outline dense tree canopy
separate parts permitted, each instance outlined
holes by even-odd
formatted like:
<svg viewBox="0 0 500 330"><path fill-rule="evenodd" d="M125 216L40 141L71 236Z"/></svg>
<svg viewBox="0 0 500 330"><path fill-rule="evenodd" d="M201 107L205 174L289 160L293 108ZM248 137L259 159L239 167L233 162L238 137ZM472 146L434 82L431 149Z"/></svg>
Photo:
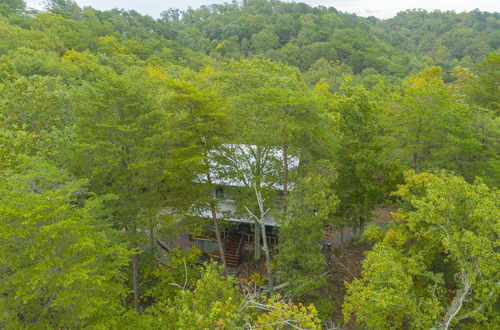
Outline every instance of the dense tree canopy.
<svg viewBox="0 0 500 330"><path fill-rule="evenodd" d="M82 206L82 195L88 193L82 183L74 180L65 173L39 159L28 159L22 161L16 170L24 174L1 173L2 182L0 188L0 223L1 237L0 250L3 256L0 262L0 275L2 279L0 286L2 305L0 323L10 328L28 328L85 327L91 325L105 325L108 318L123 311L120 301L127 291L121 282L125 276L123 268L127 263L130 254L123 243L119 243L118 234L96 219L98 200L89 200Z"/></svg>
<svg viewBox="0 0 500 330"><path fill-rule="evenodd" d="M5 0L0 2L0 328L314 328L338 326L353 328L491 328L498 323L498 251L500 159L499 14L476 11L464 13L410 10L385 20L340 12L336 8L268 0L254 0L210 5L188 10L167 9L157 19L126 10L100 11L90 7L81 8L73 0L50 0L43 11L30 10L22 0ZM207 228L215 232L219 256L225 265L226 212L219 206L216 192L218 180L241 180L231 193L237 214L251 218L255 259L253 275L217 265L196 249L172 249L169 244L182 233L193 234ZM365 230L365 257L358 278L341 284L339 266L350 270L324 250L327 232L360 234L382 204L399 208L388 225L373 224ZM268 246L266 218L270 216L276 221L277 247ZM341 294L340 303L334 303L334 294Z"/></svg>
<svg viewBox="0 0 500 330"><path fill-rule="evenodd" d="M371 328L399 328L406 326L413 328L429 328L433 326L448 328L452 325L479 325L490 329L498 320L498 314L494 311L498 296L498 229L499 209L498 190L491 189L480 182L469 184L464 179L444 174L415 173L411 171L406 174L406 185L401 185L395 194L403 199L402 207L396 215L396 222L378 242L363 263L363 278L353 281L348 287L348 295L344 307L344 316L349 320L351 312L357 315L358 320Z"/></svg>

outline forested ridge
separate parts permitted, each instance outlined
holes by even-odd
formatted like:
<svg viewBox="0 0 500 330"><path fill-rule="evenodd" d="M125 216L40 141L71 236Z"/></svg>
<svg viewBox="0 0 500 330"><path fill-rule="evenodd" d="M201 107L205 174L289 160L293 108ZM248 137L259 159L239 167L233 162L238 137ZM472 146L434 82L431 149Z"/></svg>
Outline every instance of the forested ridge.
<svg viewBox="0 0 500 330"><path fill-rule="evenodd" d="M45 11L30 10L23 0L0 0L0 329L91 328L116 329L320 329L494 329L499 322L500 144L500 14L477 11L463 13L409 10L389 19L365 18L326 7L276 1L250 0L184 10L168 9L156 19L132 11L83 9L71 0L49 0ZM231 225L218 202L220 181L241 183L230 191L236 213L254 221L255 252L245 256L254 267L250 275L228 265L223 240ZM360 233L353 244L365 251L358 273L341 262L352 246L346 243L325 251L325 238L332 232ZM210 227L220 260L212 261L197 248L177 249L169 244L189 234L200 235ZM266 222L270 215L279 226L276 247L268 244ZM396 208L389 223L381 225L373 214L383 207Z"/></svg>

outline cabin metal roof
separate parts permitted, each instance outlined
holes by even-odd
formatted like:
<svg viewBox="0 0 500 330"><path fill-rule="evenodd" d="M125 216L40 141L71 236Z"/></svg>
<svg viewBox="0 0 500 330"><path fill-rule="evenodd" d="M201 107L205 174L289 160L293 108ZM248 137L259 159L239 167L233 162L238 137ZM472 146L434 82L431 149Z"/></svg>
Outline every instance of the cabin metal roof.
<svg viewBox="0 0 500 330"><path fill-rule="evenodd" d="M281 176L276 177L276 173L280 173L282 169L283 159L283 153L282 149L275 147L240 144L224 144L219 148L211 151L209 156L210 172L212 184L219 185L241 187L253 187L252 182L255 178L256 174L260 173L261 181L262 185L278 190L283 190L283 186L281 183ZM287 155L288 165L290 171L299 166L299 159L292 155ZM197 180L198 182L207 183L206 175L200 175Z"/></svg>

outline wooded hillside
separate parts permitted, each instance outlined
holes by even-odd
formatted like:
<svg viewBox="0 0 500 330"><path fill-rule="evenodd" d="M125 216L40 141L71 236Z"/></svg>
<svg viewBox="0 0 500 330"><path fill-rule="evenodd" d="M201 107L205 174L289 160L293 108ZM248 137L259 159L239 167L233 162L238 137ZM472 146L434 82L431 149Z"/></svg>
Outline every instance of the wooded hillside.
<svg viewBox="0 0 500 330"><path fill-rule="evenodd" d="M389 19L365 18L320 6L264 0L249 0L185 10L167 9L157 19L124 10L99 11L68 0L50 0L42 13L28 8L23 0L1 0L0 9L0 328L221 329L321 328L372 329L493 329L500 321L498 310L499 287L500 175L500 14L476 11L465 13L409 10ZM255 251L244 256L253 274L228 266L226 234L238 231L220 205L221 196L230 194L235 214L248 218ZM196 248L171 248L174 240L213 232L215 262ZM350 250L360 247L365 251L358 273L343 263ZM386 207L397 209L389 223L374 222L374 211ZM333 233L356 233L354 243L340 246ZM220 182L239 182L224 190Z"/></svg>

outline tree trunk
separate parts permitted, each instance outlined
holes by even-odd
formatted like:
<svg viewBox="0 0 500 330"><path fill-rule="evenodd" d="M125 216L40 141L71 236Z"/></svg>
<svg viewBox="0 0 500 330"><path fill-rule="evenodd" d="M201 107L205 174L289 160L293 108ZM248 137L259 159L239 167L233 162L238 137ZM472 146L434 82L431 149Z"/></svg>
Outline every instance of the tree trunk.
<svg viewBox="0 0 500 330"><path fill-rule="evenodd" d="M155 254L156 246L154 236L154 225L152 220L150 217L149 222L149 228L150 242L151 248L153 255Z"/></svg>
<svg viewBox="0 0 500 330"><path fill-rule="evenodd" d="M271 265L271 260L270 253L268 245L267 236L265 228L265 224L264 219L265 218L261 217L261 227L263 242L263 249L265 254L266 260L266 266L268 278L268 287L269 295L272 296L273 294L274 287L273 282L273 277Z"/></svg>
<svg viewBox="0 0 500 330"><path fill-rule="evenodd" d="M362 239L362 235L364 231L365 225L365 220L364 216L360 216L359 219L359 234Z"/></svg>
<svg viewBox="0 0 500 330"><path fill-rule="evenodd" d="M261 244L260 246L261 238L261 229L259 221L256 217L255 219L254 226L254 260L260 260L261 256ZM261 153L261 147L257 145L255 152L255 166L256 168L255 172L257 173L256 177L255 188L255 192L260 191L261 180L260 175L262 174ZM258 190L257 189L258 186Z"/></svg>
<svg viewBox="0 0 500 330"><path fill-rule="evenodd" d="M213 202L210 203L212 217L214 228L215 233L218 244L220 256L221 256L221 260L225 267L226 267L226 260L225 255L224 246L219 229L217 216L215 206Z"/></svg>
<svg viewBox="0 0 500 330"><path fill-rule="evenodd" d="M212 191L209 191L210 197L212 199L210 202L210 206L212 219L214 227L214 231L216 236L217 241L220 255L221 256L221 260L225 267L226 269L226 261L223 241L222 240L219 228L214 198L216 196L212 196ZM212 183L210 173L207 173L207 181L209 185L209 187L212 187Z"/></svg>
<svg viewBox="0 0 500 330"><path fill-rule="evenodd" d="M260 243L261 239L261 229L260 225L256 220L254 223L254 259L256 260L260 260L261 254L261 247Z"/></svg>
<svg viewBox="0 0 500 330"><path fill-rule="evenodd" d="M414 152L412 157L413 167L415 171L418 171L419 166L418 165L419 163L418 156L417 152Z"/></svg>
<svg viewBox="0 0 500 330"><path fill-rule="evenodd" d="M274 286L273 281L273 277L271 265L271 260L269 248L267 238L265 222L265 217L269 209L264 211L264 201L262 198L261 192L255 186L255 193L259 208L259 215L258 217L250 212L249 212L260 225L260 229L262 233L263 243L263 249L265 254L266 260L266 268L268 276L268 290L270 295L273 295ZM260 251L260 245L259 248Z"/></svg>
<svg viewBox="0 0 500 330"><path fill-rule="evenodd" d="M284 143L283 146L282 150L283 156L283 171L284 169L283 176L283 191L284 205L283 209L285 217L287 212L287 208L288 188L288 155L287 150L288 152L288 147L286 143Z"/></svg>
<svg viewBox="0 0 500 330"><path fill-rule="evenodd" d="M139 255L137 249L138 248L137 243L133 243L132 246L136 251L132 256L132 266L133 284L134 304L135 310L139 312L140 310L139 300L140 300L139 276Z"/></svg>
<svg viewBox="0 0 500 330"><path fill-rule="evenodd" d="M469 293L471 289L471 284L465 271L461 270L461 275L460 277L464 288L459 289L456 294L451 303L447 309L446 314L443 321L441 326L437 326L440 329L448 330L453 320L459 313L463 305L465 299Z"/></svg>
<svg viewBox="0 0 500 330"><path fill-rule="evenodd" d="M343 254L343 239L344 231L344 227L341 227L340 240L340 256L344 255Z"/></svg>

